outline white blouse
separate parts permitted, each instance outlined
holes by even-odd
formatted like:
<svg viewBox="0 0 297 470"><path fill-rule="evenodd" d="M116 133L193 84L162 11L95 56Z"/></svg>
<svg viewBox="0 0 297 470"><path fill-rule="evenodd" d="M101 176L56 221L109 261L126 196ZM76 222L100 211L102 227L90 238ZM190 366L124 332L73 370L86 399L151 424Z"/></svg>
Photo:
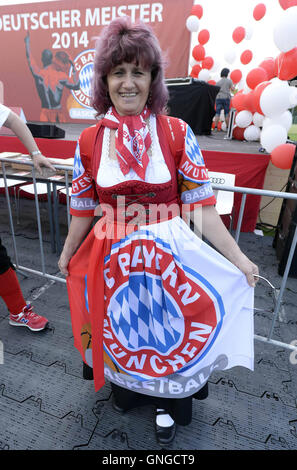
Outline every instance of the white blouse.
<svg viewBox="0 0 297 470"><path fill-rule="evenodd" d="M110 135L111 130L105 126L104 130L102 152L100 163L97 175L97 184L101 187L109 187L130 180L136 180L143 181L132 168L125 176L122 172L117 159L112 159L109 157ZM157 132L157 121L155 115L150 115L148 124L152 141L151 150L151 154L149 157L149 162L147 167L144 181L155 184L160 184L170 181L171 177L170 173L161 150Z"/></svg>

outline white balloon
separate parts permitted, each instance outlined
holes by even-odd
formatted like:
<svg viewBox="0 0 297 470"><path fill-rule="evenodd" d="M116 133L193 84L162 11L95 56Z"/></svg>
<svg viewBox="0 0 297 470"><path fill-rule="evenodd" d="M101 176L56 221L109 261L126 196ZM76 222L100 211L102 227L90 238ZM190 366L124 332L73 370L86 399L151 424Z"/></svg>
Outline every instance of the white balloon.
<svg viewBox="0 0 297 470"><path fill-rule="evenodd" d="M205 81L207 82L210 78L210 71L207 69L203 69L199 72L198 76L198 80Z"/></svg>
<svg viewBox="0 0 297 470"><path fill-rule="evenodd" d="M224 133L227 129L227 126L225 121L223 121L221 127L221 129Z"/></svg>
<svg viewBox="0 0 297 470"><path fill-rule="evenodd" d="M260 98L260 106L265 116L270 117L278 116L288 109L291 105L290 99L290 95L291 91L289 86L275 82L267 86L263 91Z"/></svg>
<svg viewBox="0 0 297 470"><path fill-rule="evenodd" d="M252 38L253 34L253 29L252 25L247 25L249 26L245 27L246 35L245 33L245 38L246 40L250 40Z"/></svg>
<svg viewBox="0 0 297 470"><path fill-rule="evenodd" d="M263 123L264 117L263 115L257 112L255 112L253 116L253 121L254 125L258 127L262 127Z"/></svg>
<svg viewBox="0 0 297 470"><path fill-rule="evenodd" d="M270 153L274 150L273 149L282 144L286 143L287 139L287 132L285 128L283 126L279 125L272 125L266 127L262 130L260 139L262 147L269 153Z"/></svg>
<svg viewBox="0 0 297 470"><path fill-rule="evenodd" d="M278 23L274 26L273 36L275 44L282 52L287 52L297 46L297 6L292 6L294 7L289 8L281 13Z"/></svg>
<svg viewBox="0 0 297 470"><path fill-rule="evenodd" d="M244 136L245 140L250 141L255 141L259 140L261 131L260 131L259 127L258 127L254 125L251 125L247 127L244 132Z"/></svg>
<svg viewBox="0 0 297 470"><path fill-rule="evenodd" d="M236 53L234 49L232 48L228 50L227 50L224 55L224 58L228 64L232 64L235 61L236 57Z"/></svg>
<svg viewBox="0 0 297 470"><path fill-rule="evenodd" d="M288 132L290 128L291 128L293 119L290 111L285 111L285 112L278 116L271 118L266 117L263 122L263 129L269 127L267 126L276 125L280 125L286 129Z"/></svg>
<svg viewBox="0 0 297 470"><path fill-rule="evenodd" d="M289 85L287 81L279 79L278 77L275 77L271 79L270 82L275 85L278 84L276 85L281 85L285 87L289 87Z"/></svg>
<svg viewBox="0 0 297 470"><path fill-rule="evenodd" d="M292 86L290 91L290 95L289 98L290 104L289 108L295 107L297 104L297 88Z"/></svg>
<svg viewBox="0 0 297 470"><path fill-rule="evenodd" d="M186 21L186 25L187 29L191 32L197 32L199 29L199 21L198 17L194 15L190 15L187 19Z"/></svg>
<svg viewBox="0 0 297 470"><path fill-rule="evenodd" d="M253 118L253 114L250 112L246 110L242 110L244 111L241 111L236 115L235 122L236 123L238 127L244 128L248 127L251 123Z"/></svg>

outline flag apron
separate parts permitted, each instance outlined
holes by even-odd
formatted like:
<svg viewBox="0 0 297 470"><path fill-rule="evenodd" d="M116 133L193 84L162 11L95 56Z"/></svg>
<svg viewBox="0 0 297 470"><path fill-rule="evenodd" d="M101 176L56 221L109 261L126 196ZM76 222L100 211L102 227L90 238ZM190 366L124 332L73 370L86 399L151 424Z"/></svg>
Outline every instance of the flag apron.
<svg viewBox="0 0 297 470"><path fill-rule="evenodd" d="M168 398L183 398L193 395L203 387L213 370L243 366L253 370L254 355L253 308L254 290L248 285L245 275L230 262L195 234L180 214L173 212L166 214L154 213L154 209L162 203L167 207L172 203L176 203L177 184L175 163L166 158L172 177L170 182L158 185L141 182L122 183L110 188L96 188L103 208L103 215L96 224L69 263L69 274L67 282L75 346L79 351L84 362L93 368L95 391L99 390L107 380L127 389L147 395ZM144 212L131 213L131 193L141 201ZM115 200L128 193L130 204L116 206ZM104 210L104 203L115 210Z"/></svg>

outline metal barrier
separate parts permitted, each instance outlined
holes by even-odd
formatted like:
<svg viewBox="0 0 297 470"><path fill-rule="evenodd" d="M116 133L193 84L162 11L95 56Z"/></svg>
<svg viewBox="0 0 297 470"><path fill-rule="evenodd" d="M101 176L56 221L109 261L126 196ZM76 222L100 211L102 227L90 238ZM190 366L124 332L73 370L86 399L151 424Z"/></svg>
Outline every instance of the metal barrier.
<svg viewBox="0 0 297 470"><path fill-rule="evenodd" d="M25 178L22 174L18 176L15 172L13 175L8 175L5 166L8 162L5 157L0 157L2 169L2 174L4 181L6 198L8 210L9 221L12 237L16 268L22 271L31 273L60 282L66 283L66 280L46 273L45 264L43 245L41 223L37 187L37 179L35 170L32 162L22 162L22 165L28 166L28 171L31 167L32 178ZM39 242L41 263L41 267L42 271L38 271L19 265L15 236L12 212L7 181L10 178L22 180L27 179L29 181L32 179L35 191L34 192L35 204L37 220ZM64 170L65 183L52 181L50 179L44 180L53 184L53 205L55 225L57 225L57 196L56 192L57 186L65 186L67 190L66 194L67 206L67 222L69 227L70 222L69 199L69 171L72 171L72 168L68 166L58 165L54 164L54 168ZM9 162L14 163L19 163L19 160L10 158ZM58 233L56 229L56 234Z"/></svg>
<svg viewBox="0 0 297 470"><path fill-rule="evenodd" d="M7 163L7 159L0 157L2 164L2 173L5 184L5 191L8 208L10 226L12 235L15 258L15 267L21 271L27 272L66 284L66 280L54 275L46 274L43 247L41 226L38 197L36 190L36 174L32 162L27 165L32 167L32 178L35 189L35 201L38 229L41 259L42 271L37 271L24 266L19 265L15 238L13 221L9 193L7 185L7 179L10 175L6 174L5 163ZM293 345L277 341L272 338L276 320L279 314L283 296L297 242L297 226L296 226L280 288L277 296L272 318L270 330L267 338L257 335L253 336L256 340L283 347L297 352L297 347ZM297 200L297 194L250 188L227 186L212 184L212 188L216 189L242 193L242 199L240 207L235 237L236 242L239 242L240 231L243 218L246 200L247 195L264 196ZM68 166L58 165L54 164L55 168L65 170L65 183L54 182L54 186L66 186L67 190L66 194L67 208L67 218L68 228L70 223L69 202L69 176L68 172L73 170ZM16 180L16 174L10 176ZM11 162L19 162L16 160L10 159Z"/></svg>

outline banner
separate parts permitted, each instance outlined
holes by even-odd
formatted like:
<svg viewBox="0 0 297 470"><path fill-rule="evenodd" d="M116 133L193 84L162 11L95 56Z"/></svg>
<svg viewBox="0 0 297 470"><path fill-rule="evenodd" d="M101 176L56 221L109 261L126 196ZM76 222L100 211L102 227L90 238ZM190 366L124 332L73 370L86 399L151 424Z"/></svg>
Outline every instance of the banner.
<svg viewBox="0 0 297 470"><path fill-rule="evenodd" d="M99 240L100 220L70 261L67 282L75 346L80 352L84 361L94 369L95 387L96 391L104 384L97 373L101 368L101 348L103 338L104 374L106 379L127 389L148 395L172 398L183 398L197 392L206 382L214 369L225 370L239 365L253 370L254 356L253 305L254 293L242 272L221 255L196 236L180 217L176 217L168 221L142 226L136 231L119 240L115 240L105 252L106 240ZM103 310L104 321L101 329Z"/></svg>
<svg viewBox="0 0 297 470"><path fill-rule="evenodd" d="M143 0L86 0L82 2L78 0L58 0L54 2L44 2L0 7L1 74L0 79L3 85L4 104L8 106L22 107L28 121L77 123L94 120L94 111L90 105L91 81L93 69L95 38L100 35L102 28L115 18L121 16L130 16L133 22L140 19L152 27L159 40L167 61L166 78L184 77L188 75L188 64L190 45L190 34L186 27L186 19L190 14L193 0Z"/></svg>

